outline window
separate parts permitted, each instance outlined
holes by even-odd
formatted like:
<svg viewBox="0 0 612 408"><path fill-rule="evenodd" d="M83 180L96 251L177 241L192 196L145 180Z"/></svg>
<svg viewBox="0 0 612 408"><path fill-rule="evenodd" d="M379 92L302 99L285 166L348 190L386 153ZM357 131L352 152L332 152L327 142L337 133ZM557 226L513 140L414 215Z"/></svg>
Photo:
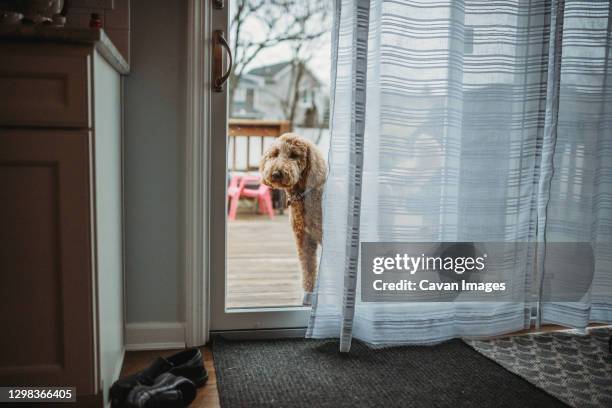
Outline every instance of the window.
<svg viewBox="0 0 612 408"><path fill-rule="evenodd" d="M236 91L235 89L234 100L236 102L245 102L246 100L247 95L247 91L245 88L241 87L237 87Z"/></svg>
<svg viewBox="0 0 612 408"><path fill-rule="evenodd" d="M309 89L304 89L300 91L300 102L302 106L311 106L313 103L314 95L314 91L313 91Z"/></svg>
<svg viewBox="0 0 612 408"><path fill-rule="evenodd" d="M246 105L247 107L252 109L254 106L255 93L255 89L251 88L250 88L246 90Z"/></svg>

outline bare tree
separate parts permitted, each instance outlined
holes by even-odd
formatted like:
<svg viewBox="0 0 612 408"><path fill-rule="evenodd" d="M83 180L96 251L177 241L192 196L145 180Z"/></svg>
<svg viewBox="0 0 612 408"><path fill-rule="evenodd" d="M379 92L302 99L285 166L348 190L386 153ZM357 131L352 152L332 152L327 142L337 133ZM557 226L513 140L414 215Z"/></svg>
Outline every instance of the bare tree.
<svg viewBox="0 0 612 408"><path fill-rule="evenodd" d="M295 116L296 104L299 97L299 84L304 72L306 63L310 57L310 47L329 30L327 21L328 17L329 1L323 0L234 0L234 12L230 25L234 54L234 68L230 78L229 91L230 113L233 107L235 91L241 79L261 52L268 48L274 47L282 43L288 44L292 50L292 78L287 101L281 101L285 107L285 117L292 122Z"/></svg>
<svg viewBox="0 0 612 408"><path fill-rule="evenodd" d="M289 98L284 102L285 110L285 118L291 123L292 127L295 119L297 105L300 97L300 85L305 69L305 61L296 58L292 62L291 86L289 89Z"/></svg>
<svg viewBox="0 0 612 408"><path fill-rule="evenodd" d="M293 53L293 57L291 63L291 72L287 94L285 99L280 100L281 105L283 108L285 119L289 121L292 127L294 124L297 106L300 98L300 85L306 69L306 65L312 56L309 54L303 55L302 53L303 43L294 44Z"/></svg>

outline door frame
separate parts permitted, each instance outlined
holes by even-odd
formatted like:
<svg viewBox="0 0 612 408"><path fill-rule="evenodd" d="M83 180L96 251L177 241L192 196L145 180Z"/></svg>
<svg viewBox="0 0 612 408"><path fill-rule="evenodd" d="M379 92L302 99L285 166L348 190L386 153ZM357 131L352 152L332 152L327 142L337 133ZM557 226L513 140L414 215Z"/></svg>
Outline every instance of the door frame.
<svg viewBox="0 0 612 408"><path fill-rule="evenodd" d="M207 0L188 0L187 51L186 151L185 218L185 341L188 346L204 345L209 339L210 332L222 332L240 337L280 337L303 336L310 313L310 307L295 307L225 310L226 237L227 141L227 120L213 120L217 118L227 118L227 92L212 92L212 43L214 30L228 31L228 13L229 1ZM218 3L225 3L221 10L212 6ZM226 135L221 138L214 135Z"/></svg>
<svg viewBox="0 0 612 408"><path fill-rule="evenodd" d="M211 54L209 32L205 28L210 26L212 5L210 0L189 0L187 7L187 47L185 136L185 223L184 227L185 267L184 305L185 309L185 342L187 346L199 346L208 342L210 321L209 308L209 264L208 204L205 199L208 195L209 164L209 147L206 141L210 140L210 59L205 57Z"/></svg>

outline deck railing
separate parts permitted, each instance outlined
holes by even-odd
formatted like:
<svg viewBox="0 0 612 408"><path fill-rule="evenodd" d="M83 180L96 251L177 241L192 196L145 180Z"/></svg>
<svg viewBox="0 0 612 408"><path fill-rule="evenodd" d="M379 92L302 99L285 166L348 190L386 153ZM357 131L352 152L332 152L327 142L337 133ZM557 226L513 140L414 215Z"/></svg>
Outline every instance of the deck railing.
<svg viewBox="0 0 612 408"><path fill-rule="evenodd" d="M275 138L291 130L290 122L286 121L243 119L229 119L229 147L230 155L228 164L231 171L249 171L257 169L259 160L265 148L266 142L266 138ZM256 149L255 160L251 160L253 149Z"/></svg>

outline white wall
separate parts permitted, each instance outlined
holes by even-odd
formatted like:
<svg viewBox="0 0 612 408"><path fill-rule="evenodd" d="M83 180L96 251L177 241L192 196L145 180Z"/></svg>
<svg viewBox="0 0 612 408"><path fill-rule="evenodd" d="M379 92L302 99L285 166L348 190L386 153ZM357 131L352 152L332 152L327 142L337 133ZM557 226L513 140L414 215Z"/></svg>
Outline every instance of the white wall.
<svg viewBox="0 0 612 408"><path fill-rule="evenodd" d="M176 328L178 322L184 321L183 270L184 246L182 241L184 217L183 187L185 135L184 131L186 36L186 2L161 0L131 0L131 73L125 80L125 125L126 131L125 156L126 246L126 294L128 338L132 323L143 329L149 324L157 330L166 326Z"/></svg>

